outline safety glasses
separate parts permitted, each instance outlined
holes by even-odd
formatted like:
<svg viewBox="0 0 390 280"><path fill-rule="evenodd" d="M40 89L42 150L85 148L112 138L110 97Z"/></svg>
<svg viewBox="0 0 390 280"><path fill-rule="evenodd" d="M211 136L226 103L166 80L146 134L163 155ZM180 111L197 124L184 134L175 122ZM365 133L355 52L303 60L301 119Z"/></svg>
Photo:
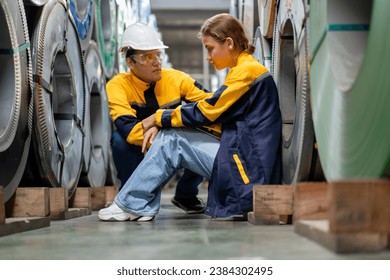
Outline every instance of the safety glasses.
<svg viewBox="0 0 390 280"><path fill-rule="evenodd" d="M162 52L156 52L156 53L138 54L132 55L131 58L137 62L143 65L148 64L152 64L157 60L160 62L162 62L165 56L166 55Z"/></svg>

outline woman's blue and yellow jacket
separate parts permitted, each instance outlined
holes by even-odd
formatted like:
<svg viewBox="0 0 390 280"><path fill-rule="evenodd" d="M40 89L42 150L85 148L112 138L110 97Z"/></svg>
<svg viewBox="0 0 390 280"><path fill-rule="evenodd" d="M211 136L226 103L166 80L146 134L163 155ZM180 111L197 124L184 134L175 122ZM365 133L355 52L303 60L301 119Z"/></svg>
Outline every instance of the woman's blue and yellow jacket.
<svg viewBox="0 0 390 280"><path fill-rule="evenodd" d="M280 148L281 144L281 128L282 124L277 89L272 77L263 65L262 65L251 55L243 51L238 58L237 65L230 69L223 85L211 96L195 103L185 104L174 109L162 110L156 110L156 124L163 127L197 127L212 124L222 123L221 144L215 160L210 181L207 205L205 214L214 217L227 217L253 210L253 184L280 184L281 162Z"/></svg>

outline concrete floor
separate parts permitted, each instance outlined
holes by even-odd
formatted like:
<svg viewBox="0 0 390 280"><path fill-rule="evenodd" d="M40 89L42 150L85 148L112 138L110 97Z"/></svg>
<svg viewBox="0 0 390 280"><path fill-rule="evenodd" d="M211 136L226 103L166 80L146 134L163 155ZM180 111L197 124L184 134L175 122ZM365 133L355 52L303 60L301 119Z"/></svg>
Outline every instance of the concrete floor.
<svg viewBox="0 0 390 280"><path fill-rule="evenodd" d="M354 259L390 259L390 249L375 253L343 254L337 254L306 238L295 233L292 225L268 226L257 226L241 220L217 221L203 215L187 215L169 203L174 191L168 190L163 193L161 211L153 222L102 222L98 220L96 211L90 215L78 218L51 222L49 227L0 237L0 259L17 260L48 260L52 259L61 260L107 260L114 259L123 260L127 259L142 260L170 260L235 259L260 259L283 260L294 259L298 260L309 259L315 260ZM204 189L200 197L207 198Z"/></svg>

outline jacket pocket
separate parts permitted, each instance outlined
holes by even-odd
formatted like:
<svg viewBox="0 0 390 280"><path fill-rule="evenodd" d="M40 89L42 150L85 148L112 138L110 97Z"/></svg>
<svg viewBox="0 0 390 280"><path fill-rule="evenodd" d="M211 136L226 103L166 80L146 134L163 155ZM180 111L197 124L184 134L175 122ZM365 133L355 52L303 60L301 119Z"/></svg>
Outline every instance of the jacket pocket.
<svg viewBox="0 0 390 280"><path fill-rule="evenodd" d="M238 154L233 154L233 158L235 162L241 177L244 183L245 184L249 184L249 179L246 173L243 165L239 157L238 158Z"/></svg>

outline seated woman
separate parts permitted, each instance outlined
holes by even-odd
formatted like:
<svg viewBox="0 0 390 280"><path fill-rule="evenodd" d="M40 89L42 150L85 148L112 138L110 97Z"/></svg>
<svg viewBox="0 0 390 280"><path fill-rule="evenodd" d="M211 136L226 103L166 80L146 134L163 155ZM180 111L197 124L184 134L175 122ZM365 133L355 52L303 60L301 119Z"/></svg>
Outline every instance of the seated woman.
<svg viewBox="0 0 390 280"><path fill-rule="evenodd" d="M201 29L199 35L208 53L207 59L218 70L230 68L224 84L210 97L204 100L179 106L175 109L159 110L153 115L143 121L145 134L143 140L153 142L145 157L117 195L112 205L99 211L98 216L101 220L110 220L121 221L130 220L147 221L152 220L159 211L162 187L179 168L185 168L210 179L205 214L214 217L227 217L251 211L253 206L253 184L280 184L281 159L280 155L281 133L281 117L277 89L272 77L265 67L253 57L254 47L248 40L241 22L229 14L219 14L206 20ZM221 126L221 139L215 137L215 129L205 133L192 128L204 129L210 125ZM158 133L158 127L162 128Z"/></svg>

